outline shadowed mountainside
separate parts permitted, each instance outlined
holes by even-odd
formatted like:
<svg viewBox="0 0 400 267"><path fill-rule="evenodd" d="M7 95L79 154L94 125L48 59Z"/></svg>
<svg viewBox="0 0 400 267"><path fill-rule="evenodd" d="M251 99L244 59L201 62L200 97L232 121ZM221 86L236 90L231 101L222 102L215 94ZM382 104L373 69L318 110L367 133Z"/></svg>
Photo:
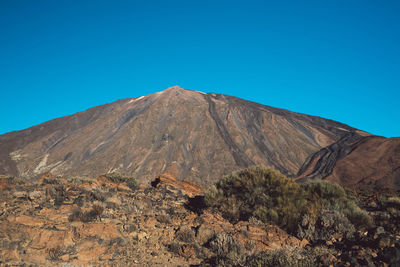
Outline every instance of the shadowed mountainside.
<svg viewBox="0 0 400 267"><path fill-rule="evenodd" d="M160 92L136 98L119 100L113 103L100 106L69 116L60 118L20 131L8 133L0 136L0 173L24 177L34 177L46 172L51 172L57 175L76 176L94 176L111 172L117 172L136 177L142 181L147 181L172 168L176 177L203 185L209 185L218 178L237 169L254 165L264 165L271 166L290 176L295 176L306 159L323 148L350 136L356 140L367 134L341 123L313 116L304 115L243 100L235 97L187 90L174 86Z"/></svg>

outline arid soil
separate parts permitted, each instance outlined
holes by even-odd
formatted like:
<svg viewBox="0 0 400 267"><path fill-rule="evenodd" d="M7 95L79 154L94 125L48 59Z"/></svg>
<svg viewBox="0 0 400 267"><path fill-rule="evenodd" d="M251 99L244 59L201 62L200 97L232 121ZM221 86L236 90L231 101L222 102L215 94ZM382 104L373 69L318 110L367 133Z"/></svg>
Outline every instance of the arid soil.
<svg viewBox="0 0 400 267"><path fill-rule="evenodd" d="M307 241L301 241L275 226L266 226L243 222L233 225L217 214L206 210L200 215L187 207L188 195L196 195L198 191L185 183L181 184L177 180L170 183L161 183L155 188L149 185L130 188L125 184L112 183L102 176L92 181L73 180L47 175L36 182L30 183L21 182L11 178L2 178L0 205L1 205L0 224L0 265L58 266L186 266L205 263L216 254L206 245L217 233L230 234L251 251L263 251L288 245L295 246L304 246Z"/></svg>

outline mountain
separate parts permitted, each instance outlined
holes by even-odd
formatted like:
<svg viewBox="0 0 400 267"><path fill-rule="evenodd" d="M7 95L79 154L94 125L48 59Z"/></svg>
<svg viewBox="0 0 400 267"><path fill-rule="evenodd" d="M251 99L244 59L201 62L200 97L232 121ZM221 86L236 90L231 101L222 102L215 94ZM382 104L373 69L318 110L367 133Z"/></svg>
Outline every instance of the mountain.
<svg viewBox="0 0 400 267"><path fill-rule="evenodd" d="M230 96L193 91L174 86L163 91L144 96L120 100L68 116L49 121L22 131L11 132L0 136L0 173L28 178L48 172L69 177L86 175L93 177L104 173L115 172L136 177L141 181L148 181L161 173L169 173L180 179L194 182L200 185L209 185L224 174L228 174L237 169L259 164L271 166L290 176L296 176L306 160L311 158L322 149L348 138L358 140L369 134L335 121L288 111L259 104Z"/></svg>

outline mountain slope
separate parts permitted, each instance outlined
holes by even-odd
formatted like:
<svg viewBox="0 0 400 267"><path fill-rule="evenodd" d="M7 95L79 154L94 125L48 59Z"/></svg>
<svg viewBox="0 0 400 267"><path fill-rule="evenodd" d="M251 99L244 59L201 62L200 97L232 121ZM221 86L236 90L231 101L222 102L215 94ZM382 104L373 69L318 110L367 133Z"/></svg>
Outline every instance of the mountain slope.
<svg viewBox="0 0 400 267"><path fill-rule="evenodd" d="M305 181L311 179L319 179L323 178L328 180L333 181L350 188L376 187L400 190L400 138L387 138L375 136L368 136L363 138L351 137L344 138L328 147L321 150L308 159L299 172L299 181Z"/></svg>
<svg viewBox="0 0 400 267"><path fill-rule="evenodd" d="M169 172L181 179L191 181L201 185L208 185L221 176L239 168L260 164L272 166L287 175L294 176L309 156L339 140L350 136L361 138L362 132L341 123L317 117L300 114L247 101L234 97L212 93L208 94L187 90L176 86L154 94L136 98L119 100L113 103L97 107L69 116L50 121L28 129L0 136L0 173L29 177L37 176L45 172L70 176L94 176L114 171L137 177L141 180L150 180L160 173Z"/></svg>

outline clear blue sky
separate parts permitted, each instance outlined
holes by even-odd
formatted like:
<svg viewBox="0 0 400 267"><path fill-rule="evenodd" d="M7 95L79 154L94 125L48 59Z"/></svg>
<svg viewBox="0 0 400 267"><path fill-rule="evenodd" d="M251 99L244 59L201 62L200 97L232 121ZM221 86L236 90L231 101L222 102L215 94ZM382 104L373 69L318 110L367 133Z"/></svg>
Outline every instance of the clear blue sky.
<svg viewBox="0 0 400 267"><path fill-rule="evenodd" d="M128 1L0 0L0 7L0 133L26 128L54 118L67 115L119 99L144 95L177 85L188 89L227 94L273 106L336 120L371 133L388 137L400 136L400 1L354 0L310 1L220 1L194 0Z"/></svg>

